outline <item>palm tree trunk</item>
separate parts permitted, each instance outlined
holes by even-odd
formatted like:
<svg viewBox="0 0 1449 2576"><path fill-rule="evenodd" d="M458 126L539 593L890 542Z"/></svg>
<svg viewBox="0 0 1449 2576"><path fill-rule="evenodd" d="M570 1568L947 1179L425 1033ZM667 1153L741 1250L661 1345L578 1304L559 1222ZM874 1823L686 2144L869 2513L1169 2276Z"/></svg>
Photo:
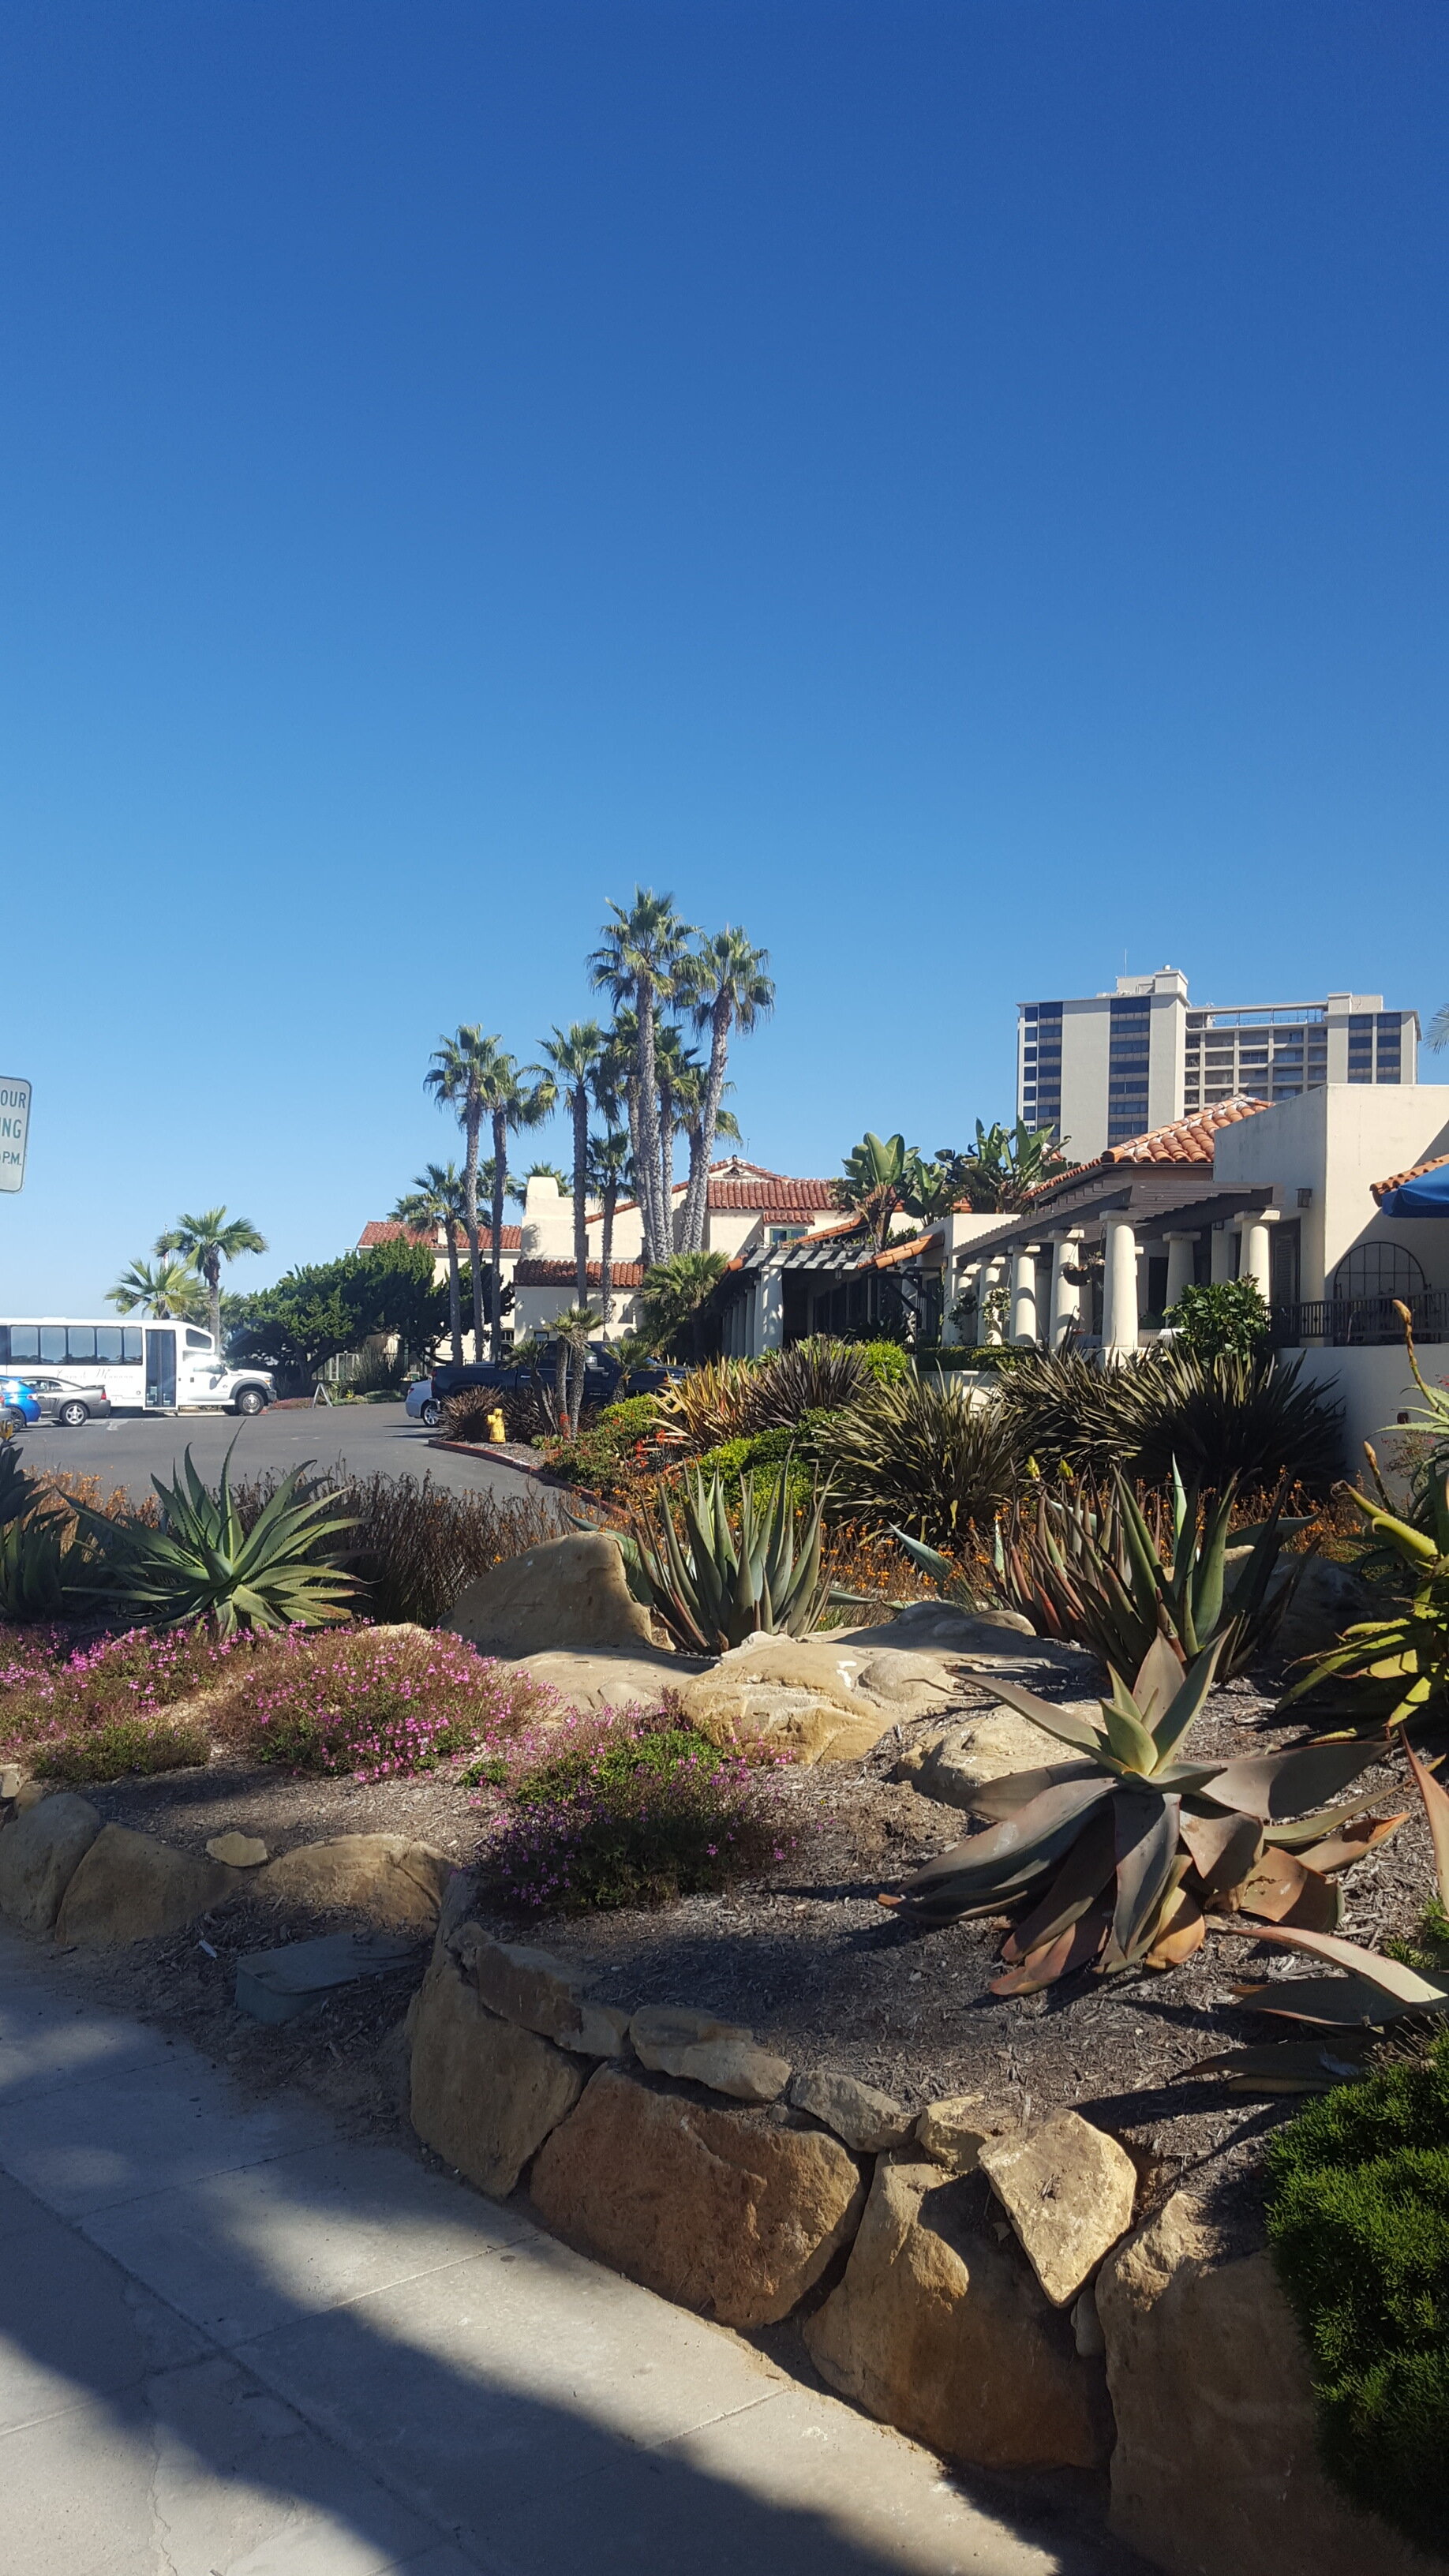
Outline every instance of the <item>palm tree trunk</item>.
<svg viewBox="0 0 1449 2576"><path fill-rule="evenodd" d="M701 1122L688 1129L690 1153L684 1212L682 1250L688 1252L703 1251L703 1219L707 1202L707 1180L708 1164L704 1149L704 1130Z"/></svg>
<svg viewBox="0 0 1449 2576"><path fill-rule="evenodd" d="M563 1436L567 1437L569 1429L567 1383L570 1354L568 1345L560 1336L556 1353L554 1388L556 1427Z"/></svg>
<svg viewBox="0 0 1449 2576"><path fill-rule="evenodd" d="M586 1183L588 1159L588 1093L582 1078L573 1091L574 1153L574 1238L576 1273L576 1299L580 1308L587 1303L587 1236Z"/></svg>
<svg viewBox="0 0 1449 2576"><path fill-rule="evenodd" d="M648 974L639 976L636 987L639 1172L641 1215L644 1221L645 1261L652 1264L664 1259L670 1247L665 1239L659 1202L660 1147L658 1082L655 1049L655 1017L653 983Z"/></svg>
<svg viewBox="0 0 1449 2576"><path fill-rule="evenodd" d="M214 1348L217 1355L221 1355L221 1296L219 1256L213 1251L205 1256L203 1265L208 1291L209 1315Z"/></svg>
<svg viewBox="0 0 1449 2576"><path fill-rule="evenodd" d="M601 1247L601 1303L603 1322L606 1335L611 1320L614 1217L618 1194L618 1182L611 1180L604 1187Z"/></svg>
<svg viewBox="0 0 1449 2576"><path fill-rule="evenodd" d="M673 1198L674 1194L674 1148L675 1130L673 1090L665 1076L659 1083L660 1166L660 1187L663 1240L662 1257L667 1258L674 1250Z"/></svg>
<svg viewBox="0 0 1449 2576"><path fill-rule="evenodd" d="M698 1184L689 1202L686 1250L703 1251L707 1204L708 1172L714 1149L717 1122L726 1077L731 1010L730 996L722 991L716 998L711 1015L711 1052L705 1091Z"/></svg>
<svg viewBox="0 0 1449 2576"><path fill-rule="evenodd" d="M568 1410L571 1433L576 1439L579 1435L582 1400L585 1379L587 1344L580 1341L571 1345L568 1374Z"/></svg>
<svg viewBox="0 0 1449 2576"><path fill-rule="evenodd" d="M507 1124L505 1114L496 1109L493 1115L494 1168L491 1219L492 1241L492 1261L490 1291L490 1356L495 1363L502 1359L501 1301L501 1243L506 1176ZM475 1297L482 1292L475 1289Z"/></svg>
<svg viewBox="0 0 1449 2576"><path fill-rule="evenodd" d="M474 1359L482 1358L482 1318L481 1263L477 1203L478 1153L482 1114L481 1105L468 1101L464 1110L465 1158L463 1177L464 1187L465 1231L469 1248L471 1272Z"/></svg>
<svg viewBox="0 0 1449 2576"><path fill-rule="evenodd" d="M449 1218L446 1222L447 1250L449 1273L449 1325L451 1356L455 1363L461 1363L463 1356L463 1346L461 1316L461 1286L455 1227Z"/></svg>

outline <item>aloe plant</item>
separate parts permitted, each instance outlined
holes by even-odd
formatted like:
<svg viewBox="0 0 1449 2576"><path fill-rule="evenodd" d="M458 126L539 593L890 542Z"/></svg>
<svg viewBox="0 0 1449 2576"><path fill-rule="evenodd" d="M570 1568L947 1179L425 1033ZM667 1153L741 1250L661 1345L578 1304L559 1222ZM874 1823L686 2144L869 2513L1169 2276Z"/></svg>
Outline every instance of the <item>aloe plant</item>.
<svg viewBox="0 0 1449 2576"><path fill-rule="evenodd" d="M677 1506L662 1492L651 1509L638 1512L627 1534L614 1533L624 1552L632 1588L646 1600L685 1651L704 1655L727 1651L755 1633L808 1634L818 1626L830 1593L829 1576L822 1573L822 1501L816 1497L800 1530L789 1498L788 1465L763 1508L756 1504L753 1475L741 1477L737 1532L731 1525L720 1477L690 1476Z"/></svg>
<svg viewBox="0 0 1449 2576"><path fill-rule="evenodd" d="M1378 1728L1449 1716L1449 1468L1437 1469L1428 1486L1430 1530L1421 1530L1352 1488L1349 1495L1378 1539L1409 1572L1412 1588L1407 1606L1390 1618L1354 1624L1345 1630L1338 1644L1319 1658L1286 1695L1286 1704L1336 1680L1350 1684L1363 1724Z"/></svg>
<svg viewBox="0 0 1449 2576"><path fill-rule="evenodd" d="M1080 1641L1121 1672L1136 1670L1156 1635L1165 1637L1184 1664L1218 1641L1220 1681L1234 1677L1269 1646L1297 1587L1302 1565L1279 1574L1283 1541L1308 1523L1284 1517L1282 1486L1266 1522L1229 1531L1237 1484L1232 1480L1204 1504L1196 1486L1185 1483L1175 1468L1167 1559L1141 1505L1119 1472L1104 1502L1087 1489L1039 1496L1034 1522L1015 1513L1005 1539L997 1538L997 1578L1009 1604L1031 1617L1039 1632ZM1247 1553L1235 1567L1228 1564L1230 1547Z"/></svg>
<svg viewBox="0 0 1449 2576"><path fill-rule="evenodd" d="M317 1555L326 1544L353 1524L335 1511L335 1495L300 1496L305 1466L289 1473L247 1531L231 1490L229 1448L215 1493L200 1478L188 1447L180 1476L172 1486L152 1477L163 1513L159 1530L117 1523L83 1507L78 1517L102 1550L105 1594L145 1624L176 1625L208 1619L217 1632L331 1624L346 1618L356 1591L351 1580Z"/></svg>
<svg viewBox="0 0 1449 2576"><path fill-rule="evenodd" d="M1279 1754L1195 1763L1185 1756L1186 1741L1217 1675L1225 1641L1217 1639L1183 1671L1172 1645L1160 1635L1149 1648L1130 1690L1115 1669L1099 1723L993 1678L994 1694L1068 1749L1071 1759L983 1784L964 1803L990 1829L957 1844L913 1875L896 1901L922 1922L937 1924L1022 1903L1027 1909L1008 1937L995 1993L1032 1992L1078 1967L1170 1966L1199 1948L1210 1903L1331 1927L1339 1921L1339 1894L1332 1875L1358 1853L1342 1829L1380 1800L1383 1792L1328 1806L1382 1750L1356 1741L1310 1743Z"/></svg>
<svg viewBox="0 0 1449 2576"><path fill-rule="evenodd" d="M1426 1974L1418 1967L1335 1934L1287 1924L1272 1926L1223 1922L1216 1929L1293 1950L1345 1972L1339 1976L1277 1979L1236 1989L1239 2000L1257 2013L1337 2032L1380 2029L1404 2017L1434 2016L1449 2009L1449 1972ZM1430 1831L1440 1909L1449 1910L1449 1795L1411 1745L1404 1746ZM1270 2052L1246 2051L1237 2056L1208 2061L1191 2072L1257 2073Z"/></svg>

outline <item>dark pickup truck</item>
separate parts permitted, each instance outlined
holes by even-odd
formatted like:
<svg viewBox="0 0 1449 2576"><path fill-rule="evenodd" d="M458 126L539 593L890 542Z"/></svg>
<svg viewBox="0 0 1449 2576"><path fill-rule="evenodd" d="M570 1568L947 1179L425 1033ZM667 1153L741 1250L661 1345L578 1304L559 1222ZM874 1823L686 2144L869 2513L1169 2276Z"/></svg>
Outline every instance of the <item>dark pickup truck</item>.
<svg viewBox="0 0 1449 2576"><path fill-rule="evenodd" d="M551 1386L556 1362L556 1346L494 1361L436 1363L431 1374L431 1394L439 1404L467 1389L482 1388L516 1391L531 1381ZM606 1346L591 1346L586 1358L585 1397L600 1406L614 1400L621 1386L621 1369ZM653 1393L684 1376L682 1367L664 1362L648 1362L629 1372L628 1393Z"/></svg>

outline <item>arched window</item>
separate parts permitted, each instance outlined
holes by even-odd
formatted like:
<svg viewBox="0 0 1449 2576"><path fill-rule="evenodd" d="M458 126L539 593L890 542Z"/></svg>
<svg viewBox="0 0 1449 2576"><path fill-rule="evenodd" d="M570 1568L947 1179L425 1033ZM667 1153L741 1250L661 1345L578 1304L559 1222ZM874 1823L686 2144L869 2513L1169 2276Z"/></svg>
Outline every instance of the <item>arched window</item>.
<svg viewBox="0 0 1449 2576"><path fill-rule="evenodd" d="M1335 1300L1368 1298L1408 1300L1423 1293L1427 1282L1420 1263L1414 1254L1395 1242L1371 1240L1354 1247L1334 1272L1332 1295Z"/></svg>

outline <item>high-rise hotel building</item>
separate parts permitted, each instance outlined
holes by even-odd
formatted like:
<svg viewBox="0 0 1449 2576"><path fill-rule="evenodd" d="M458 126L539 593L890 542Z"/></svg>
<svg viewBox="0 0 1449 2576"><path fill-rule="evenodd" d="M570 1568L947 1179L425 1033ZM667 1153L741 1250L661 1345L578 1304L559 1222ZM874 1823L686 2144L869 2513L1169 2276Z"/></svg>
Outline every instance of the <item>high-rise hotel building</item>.
<svg viewBox="0 0 1449 2576"><path fill-rule="evenodd" d="M1416 1077L1417 1013L1384 1010L1381 995L1331 994L1319 1001L1192 1008L1185 976L1168 966L1150 977L1120 977L1111 994L1019 1004L1017 1114L1031 1126L1053 1125L1075 1159L1084 1159L1236 1094L1272 1102L1330 1083L1413 1083Z"/></svg>

